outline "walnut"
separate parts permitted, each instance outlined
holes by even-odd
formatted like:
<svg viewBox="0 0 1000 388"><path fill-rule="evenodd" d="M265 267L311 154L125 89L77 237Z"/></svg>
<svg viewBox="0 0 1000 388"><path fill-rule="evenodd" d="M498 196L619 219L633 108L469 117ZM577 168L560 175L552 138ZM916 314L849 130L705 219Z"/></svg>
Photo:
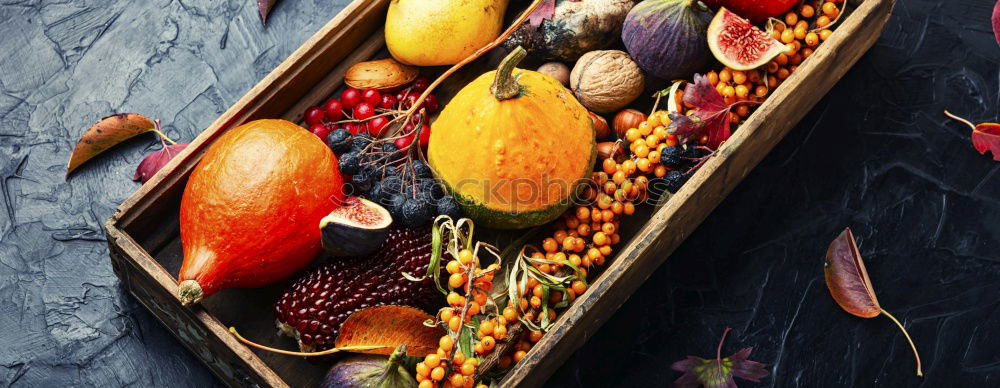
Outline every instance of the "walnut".
<svg viewBox="0 0 1000 388"><path fill-rule="evenodd" d="M624 51L616 50L602 50L588 52L582 56L572 70L570 77L571 89L580 102L590 110L600 113L609 113L624 107L639 97L644 89L644 75L636 63Z"/></svg>

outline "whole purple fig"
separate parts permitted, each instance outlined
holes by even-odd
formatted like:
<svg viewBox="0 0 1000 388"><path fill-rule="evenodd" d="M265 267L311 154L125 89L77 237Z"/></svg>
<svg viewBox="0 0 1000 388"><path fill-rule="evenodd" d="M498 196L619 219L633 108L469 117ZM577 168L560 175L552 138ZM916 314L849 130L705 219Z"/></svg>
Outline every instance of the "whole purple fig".
<svg viewBox="0 0 1000 388"><path fill-rule="evenodd" d="M714 14L706 5L696 0L645 0L632 8L626 17L622 33L622 38L629 53L643 71L650 75L669 80L682 78L687 79L691 74L705 66L711 57L707 41L707 30Z"/></svg>
<svg viewBox="0 0 1000 388"><path fill-rule="evenodd" d="M351 388L355 387L374 388L416 388L417 384L415 379L411 376L401 364L405 358L406 350L405 345L401 345L388 358L380 355L357 355L348 357L333 365L319 386L323 388Z"/></svg>

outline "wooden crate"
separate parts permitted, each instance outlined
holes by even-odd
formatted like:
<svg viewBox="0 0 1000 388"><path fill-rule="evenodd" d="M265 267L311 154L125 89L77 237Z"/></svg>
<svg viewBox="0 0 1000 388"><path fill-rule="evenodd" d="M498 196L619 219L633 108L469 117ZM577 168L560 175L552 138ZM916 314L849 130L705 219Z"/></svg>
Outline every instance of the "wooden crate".
<svg viewBox="0 0 1000 388"><path fill-rule="evenodd" d="M232 386L315 386L326 369L292 357L252 350L235 340L226 329L233 324L250 337L284 348L294 348L292 340L276 340L272 306L284 284L254 290L225 290L194 307L181 307L177 294L176 274L182 262L178 223L179 203L187 178L208 147L221 133L246 121L264 118L299 120L304 109L325 99L339 89L347 66L384 54L383 24L389 0L355 0L206 129L186 150L131 196L105 224L113 267L129 291L224 382ZM552 329L508 375L502 386L540 386L565 359L594 333L647 277L672 252L877 39L893 8L894 0L858 0L855 8L837 27L834 34L777 89L672 199L629 235L616 256L582 296L559 318ZM446 87L439 93L444 101L457 88Z"/></svg>

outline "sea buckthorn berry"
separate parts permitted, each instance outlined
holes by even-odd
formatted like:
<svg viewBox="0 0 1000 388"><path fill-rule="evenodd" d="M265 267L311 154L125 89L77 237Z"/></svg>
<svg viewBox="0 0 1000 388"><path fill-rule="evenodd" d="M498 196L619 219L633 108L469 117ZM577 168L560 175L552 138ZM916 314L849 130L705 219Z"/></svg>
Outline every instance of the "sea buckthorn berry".
<svg viewBox="0 0 1000 388"><path fill-rule="evenodd" d="M723 90L722 95L726 97L731 97L735 95L735 88L731 86L726 86Z"/></svg>
<svg viewBox="0 0 1000 388"><path fill-rule="evenodd" d="M814 47L819 44L819 36L814 32L809 32L805 37L805 41L806 45L810 47Z"/></svg>
<svg viewBox="0 0 1000 388"><path fill-rule="evenodd" d="M730 120L731 124L735 124L739 123L740 119L740 117L734 112L729 112Z"/></svg>
<svg viewBox="0 0 1000 388"><path fill-rule="evenodd" d="M536 296L532 296L530 300L530 305L533 307L537 308L541 306L541 302L540 298Z"/></svg>
<svg viewBox="0 0 1000 388"><path fill-rule="evenodd" d="M448 294L446 298L449 305L456 306L464 306L465 298L453 291Z"/></svg>
<svg viewBox="0 0 1000 388"><path fill-rule="evenodd" d="M430 380L424 380L419 382L418 387L419 388L432 388L434 387L434 383ZM418 378L420 377L419 375Z"/></svg>
<svg viewBox="0 0 1000 388"><path fill-rule="evenodd" d="M494 348L496 344L496 340L491 336L486 336L479 342L482 344L485 351L490 351Z"/></svg>
<svg viewBox="0 0 1000 388"><path fill-rule="evenodd" d="M789 29L785 29L781 34L780 41L787 44L787 43L791 43L795 38L794 32Z"/></svg>
<svg viewBox="0 0 1000 388"><path fill-rule="evenodd" d="M818 36L819 34L820 39L823 41L827 40L832 34L832 30L826 29L822 29L824 30L820 30Z"/></svg>
<svg viewBox="0 0 1000 388"><path fill-rule="evenodd" d="M797 24L798 20L798 15L794 12L788 12L785 16L785 20L784 18L785 23L789 26L793 26Z"/></svg>
<svg viewBox="0 0 1000 388"><path fill-rule="evenodd" d="M609 181L604 184L604 185L602 189L604 194L611 195L618 189L618 186L613 181Z"/></svg>
<svg viewBox="0 0 1000 388"><path fill-rule="evenodd" d="M463 265L468 265L472 264L474 260L474 256L471 250L467 249L464 249L459 252L459 262Z"/></svg>
<svg viewBox="0 0 1000 388"><path fill-rule="evenodd" d="M463 386L464 384L464 376L460 373L455 373L453 374L452 374L448 381L454 388L458 388Z"/></svg>
<svg viewBox="0 0 1000 388"><path fill-rule="evenodd" d="M659 143L660 138L654 134L650 134L644 139L645 141L645 145L650 148L655 148ZM663 128L661 127L656 127L659 128ZM655 133L655 128L654 131Z"/></svg>
<svg viewBox="0 0 1000 388"><path fill-rule="evenodd" d="M576 208L576 217L582 221L591 219L590 218L590 209L584 206L581 206Z"/></svg>
<svg viewBox="0 0 1000 388"><path fill-rule="evenodd" d="M717 85L719 81L719 75L714 71L710 71L706 76L709 83L713 86Z"/></svg>
<svg viewBox="0 0 1000 388"><path fill-rule="evenodd" d="M507 330L505 326L501 325L495 327L493 334L494 337L501 340L505 339L507 334Z"/></svg>
<svg viewBox="0 0 1000 388"><path fill-rule="evenodd" d="M454 315L454 309L450 308L443 308L441 311L441 320L444 322L448 322Z"/></svg>
<svg viewBox="0 0 1000 388"><path fill-rule="evenodd" d="M460 288L466 282L466 278L463 273L455 273L450 275L449 280L449 286L452 288Z"/></svg>
<svg viewBox="0 0 1000 388"><path fill-rule="evenodd" d="M520 362L526 355L527 351L519 350L514 353L512 358L513 358L514 363Z"/></svg>
<svg viewBox="0 0 1000 388"><path fill-rule="evenodd" d="M557 242L552 238L547 238L543 240L542 246L545 251L550 252L554 252L558 250Z"/></svg>
<svg viewBox="0 0 1000 388"><path fill-rule="evenodd" d="M647 118L646 122L648 123L649 127L654 128L660 125L661 125L660 119L660 115L652 114Z"/></svg>
<svg viewBox="0 0 1000 388"><path fill-rule="evenodd" d="M630 175L634 173L635 171L635 162L631 160L627 160L622 163L622 172L626 175ZM617 181L616 180L616 184L621 184L621 182Z"/></svg>
<svg viewBox="0 0 1000 388"><path fill-rule="evenodd" d="M480 322L479 331L483 332L486 335L490 335L493 333L494 329L495 326L493 322L489 320L486 320L481 323Z"/></svg>
<svg viewBox="0 0 1000 388"><path fill-rule="evenodd" d="M553 238L554 238L557 244L561 244L564 239L568 236L567 232L565 230L559 229L561 230L556 230L553 234Z"/></svg>
<svg viewBox="0 0 1000 388"><path fill-rule="evenodd" d="M804 61L806 59L814 53L814 49L812 48L807 47L802 50L800 54L801 54Z"/></svg>
<svg viewBox="0 0 1000 388"><path fill-rule="evenodd" d="M583 223L578 226L577 231L580 236L587 236L590 234L591 230L590 225L588 224Z"/></svg>
<svg viewBox="0 0 1000 388"><path fill-rule="evenodd" d="M636 165L638 169L642 172L647 173L651 171L651 163L649 159L643 158L641 158L636 161ZM651 155L649 154L648 153L648 149L647 151L647 155ZM630 190L625 190L628 191Z"/></svg>
<svg viewBox="0 0 1000 388"><path fill-rule="evenodd" d="M647 157L648 161L654 166L649 166L651 167L647 170L641 170L644 172L649 172L656 166L655 165L660 163L661 156L659 147L658 146L656 151L651 151Z"/></svg>
<svg viewBox="0 0 1000 388"><path fill-rule="evenodd" d="M658 177L662 177L666 175L667 171L666 167L662 166L663 165L659 165L655 167L654 172L654 176Z"/></svg>
<svg viewBox="0 0 1000 388"><path fill-rule="evenodd" d="M722 92L727 85L725 83L721 83L721 82L717 85L716 86L716 91L721 94L722 94Z"/></svg>
<svg viewBox="0 0 1000 388"><path fill-rule="evenodd" d="M788 57L789 56L784 53L780 53L777 57L776 56L773 62L777 64L779 66L783 66L787 65L788 61Z"/></svg>
<svg viewBox="0 0 1000 388"><path fill-rule="evenodd" d="M441 337L439 341L439 347L445 351L447 352L451 350L453 347L454 343L451 337L446 335Z"/></svg>
<svg viewBox="0 0 1000 388"><path fill-rule="evenodd" d="M470 316L475 315L479 314L480 310L480 306L477 302L473 301L474 302L469 303L467 319L472 317Z"/></svg>
<svg viewBox="0 0 1000 388"><path fill-rule="evenodd" d="M509 306L504 309L503 314L504 318L508 320L509 321L514 321L517 317L517 313L515 309L511 306Z"/></svg>
<svg viewBox="0 0 1000 388"><path fill-rule="evenodd" d="M724 84L730 82L732 78L732 73L730 69L729 68L725 68L719 72L719 81Z"/></svg>
<svg viewBox="0 0 1000 388"><path fill-rule="evenodd" d="M461 327L462 322L461 321L461 317L457 315L455 315L449 320L448 325L450 330L453 331L457 332Z"/></svg>
<svg viewBox="0 0 1000 388"><path fill-rule="evenodd" d="M822 6L822 10L825 16L832 19L837 17L839 13L839 10L835 4L831 2L825 2Z"/></svg>
<svg viewBox="0 0 1000 388"><path fill-rule="evenodd" d="M606 210L602 210L602 219L606 221L613 220L615 219L615 216L613 212L609 209L604 209Z"/></svg>
<svg viewBox="0 0 1000 388"><path fill-rule="evenodd" d="M767 95L768 91L767 87L762 85L757 87L755 90L755 96L760 97L764 97Z"/></svg>
<svg viewBox="0 0 1000 388"><path fill-rule="evenodd" d="M665 139L668 134L666 130L665 126L662 125L655 127L652 136L656 136L656 138L661 139Z"/></svg>
<svg viewBox="0 0 1000 388"><path fill-rule="evenodd" d="M539 331L529 331L529 339L531 343L536 343L543 337L543 333Z"/></svg>
<svg viewBox="0 0 1000 388"><path fill-rule="evenodd" d="M790 71L789 70L785 68L780 68L776 74L777 78L782 80L786 79L790 75Z"/></svg>
<svg viewBox="0 0 1000 388"><path fill-rule="evenodd" d="M609 241L608 236L606 233L602 232L596 232L593 237L593 243L599 246L607 245Z"/></svg>
<svg viewBox="0 0 1000 388"><path fill-rule="evenodd" d="M603 172L607 173L608 174L612 174L615 172L617 163L616 162L613 158L606 158L602 163Z"/></svg>
<svg viewBox="0 0 1000 388"><path fill-rule="evenodd" d="M652 132L652 127L647 120L639 124L637 128L640 134L644 137L648 135Z"/></svg>
<svg viewBox="0 0 1000 388"><path fill-rule="evenodd" d="M429 377L431 372L431 368L427 367L425 363L423 362L419 362L416 366L416 371L418 376Z"/></svg>
<svg viewBox="0 0 1000 388"><path fill-rule="evenodd" d="M578 295L582 294L586 291L587 287L587 286L583 281L579 280L576 280L571 283L571 287Z"/></svg>
<svg viewBox="0 0 1000 388"><path fill-rule="evenodd" d="M778 70L779 66L777 62L773 60L767 64L767 65L766 69L768 73L774 73Z"/></svg>
<svg viewBox="0 0 1000 388"><path fill-rule="evenodd" d="M820 15L822 16L817 17L815 22L818 27L824 27L828 26L831 22L830 18L829 17L825 15Z"/></svg>
<svg viewBox="0 0 1000 388"><path fill-rule="evenodd" d="M812 18L815 14L815 9L810 5L802 5L802 6L799 11L802 17L807 18Z"/></svg>
<svg viewBox="0 0 1000 388"><path fill-rule="evenodd" d="M455 274L460 272L461 270L459 262L456 260L452 260L448 262L446 266L446 270L451 274Z"/></svg>
<svg viewBox="0 0 1000 388"><path fill-rule="evenodd" d="M612 203L611 209L614 214L622 214L622 213L624 209L622 202L616 201Z"/></svg>
<svg viewBox="0 0 1000 388"><path fill-rule="evenodd" d="M749 108L746 104L742 104L736 107L736 113L741 117L746 117L749 113Z"/></svg>
<svg viewBox="0 0 1000 388"><path fill-rule="evenodd" d="M466 376L470 376L474 374L476 367L476 366L470 363L468 364L463 364L461 368L461 374Z"/></svg>
<svg viewBox="0 0 1000 388"><path fill-rule="evenodd" d="M610 245L605 245L607 246L600 247L599 250L603 257L604 256L610 256L613 251L613 247L612 249Z"/></svg>
<svg viewBox="0 0 1000 388"><path fill-rule="evenodd" d="M744 98L748 96L749 94L749 89L747 86L743 85L738 85L735 89L735 95L740 98Z"/></svg>
<svg viewBox="0 0 1000 388"><path fill-rule="evenodd" d="M445 372L444 368L440 366L438 366L433 369L430 376L432 380L440 380L444 378Z"/></svg>
<svg viewBox="0 0 1000 388"><path fill-rule="evenodd" d="M459 351L457 351L452 358L452 361L454 365L461 365L465 362L466 358L466 357L463 352Z"/></svg>
<svg viewBox="0 0 1000 388"><path fill-rule="evenodd" d="M634 155L640 158L645 158L649 153L649 147L644 144L636 147L634 151ZM635 163L633 162L630 169L626 170L627 175L632 175L635 171ZM630 160L625 162L626 163L631 162ZM623 164L623 168L624 170L624 162ZM726 88L731 88L730 86ZM615 183L620 183L619 181Z"/></svg>
<svg viewBox="0 0 1000 388"><path fill-rule="evenodd" d="M732 79L734 84L742 84L747 81L747 76L745 72L741 71L733 71L732 74Z"/></svg>
<svg viewBox="0 0 1000 388"><path fill-rule="evenodd" d="M519 301L519 307L521 311L525 311L528 310L529 306L529 303L527 299L522 297Z"/></svg>
<svg viewBox="0 0 1000 388"><path fill-rule="evenodd" d="M625 180L626 176L626 172L624 171L619 171L614 173L612 177L612 181L617 185L619 185ZM634 163L632 163L632 167L634 170ZM630 163L632 161L626 161L626 163Z"/></svg>
<svg viewBox="0 0 1000 388"><path fill-rule="evenodd" d="M425 356L424 363L427 367L432 369L437 367L440 365L441 359L439 355L435 353L432 353Z"/></svg>
<svg viewBox="0 0 1000 388"><path fill-rule="evenodd" d="M624 204L624 206L623 213L626 215L630 215L634 214L635 210L635 206L633 203L629 202ZM614 243L617 244L617 242Z"/></svg>
<svg viewBox="0 0 1000 388"><path fill-rule="evenodd" d="M793 30L793 32L795 39L799 40L804 39L807 33L808 32L806 27L798 28L798 27Z"/></svg>

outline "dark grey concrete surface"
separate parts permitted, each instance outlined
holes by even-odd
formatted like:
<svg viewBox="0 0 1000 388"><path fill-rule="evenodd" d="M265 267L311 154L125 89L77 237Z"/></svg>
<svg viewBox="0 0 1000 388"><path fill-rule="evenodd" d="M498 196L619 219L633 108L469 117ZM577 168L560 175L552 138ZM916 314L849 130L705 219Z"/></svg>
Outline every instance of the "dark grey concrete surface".
<svg viewBox="0 0 1000 388"><path fill-rule="evenodd" d="M1000 384L1000 165L970 148L968 129L941 116L944 108L977 121L996 120L1000 103L1000 53L988 26L992 0L902 0L879 42L592 339L552 376L551 386L664 386L680 375L667 367L688 354L711 357L724 326L734 327L723 353L754 345L753 359L766 363L772 374L760 386L869 386L986 387ZM135 140L85 166L68 181L63 178L66 160L79 135L100 116L128 110L162 119L168 136L187 142L344 6L347 1L283 0L263 28L253 1L0 1L0 195L0 386L216 386L212 375L123 290L111 270L101 224L138 185L129 179L142 157L159 146L150 136ZM906 324L922 352L926 378L915 378L910 350L896 328L885 318L863 320L844 313L833 303L823 283L821 257L829 241L846 225L855 229L882 305Z"/></svg>

